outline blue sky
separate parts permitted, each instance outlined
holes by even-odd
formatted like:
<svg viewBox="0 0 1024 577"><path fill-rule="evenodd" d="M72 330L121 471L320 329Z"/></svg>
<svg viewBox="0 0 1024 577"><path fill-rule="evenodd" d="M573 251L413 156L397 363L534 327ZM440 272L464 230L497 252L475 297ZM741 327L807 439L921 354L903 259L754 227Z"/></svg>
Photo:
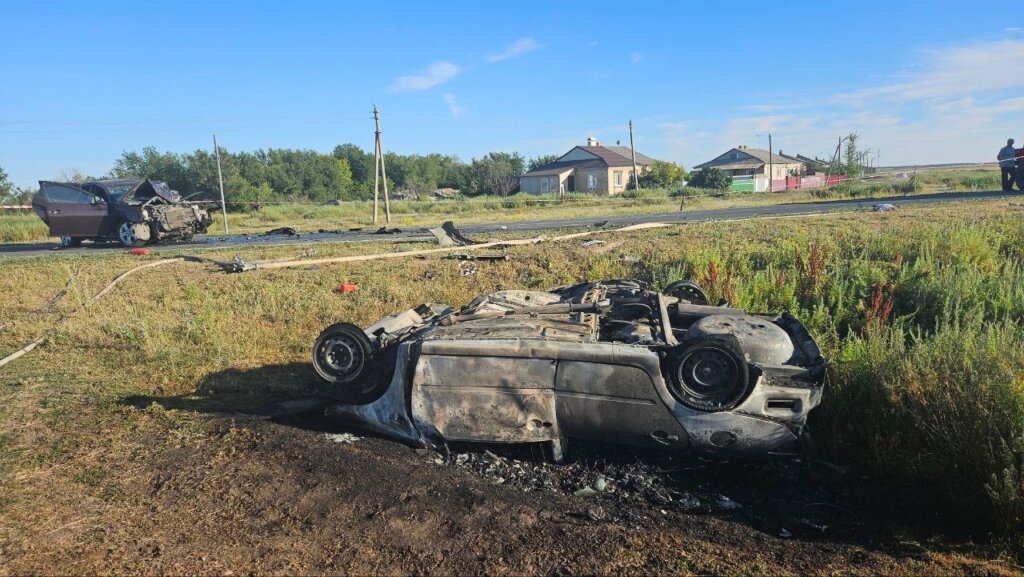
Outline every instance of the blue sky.
<svg viewBox="0 0 1024 577"><path fill-rule="evenodd" d="M493 150L516 151L528 156L563 152L592 135L607 143L628 142L627 121L636 122L637 149L649 155L692 167L740 143L765 148L771 131L776 149L813 156L830 154L837 137L855 129L863 147L881 151L881 164L989 161L1008 136L1024 142L1024 13L1015 7L956 2L767 3L763 2L451 2L262 2L258 1L74 2L0 0L0 164L18 185L29 185L73 167L93 175L105 172L122 151L150 146L180 152L209 147L213 132L229 150L281 147L329 150L345 141L372 148L372 104L382 109L385 148L402 153L442 152L468 159Z"/></svg>

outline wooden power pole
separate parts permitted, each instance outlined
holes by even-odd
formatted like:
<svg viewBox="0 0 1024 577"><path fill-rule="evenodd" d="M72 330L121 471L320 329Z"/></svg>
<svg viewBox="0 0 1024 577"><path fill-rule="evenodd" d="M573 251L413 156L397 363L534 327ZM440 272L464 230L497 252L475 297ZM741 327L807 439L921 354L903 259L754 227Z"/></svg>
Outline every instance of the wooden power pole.
<svg viewBox="0 0 1024 577"><path fill-rule="evenodd" d="M218 176L222 210L224 231L228 235L228 225L227 221L225 197L220 156L219 148L215 133L213 136L213 140L215 151L218 172Z"/></svg>
<svg viewBox="0 0 1024 577"><path fill-rule="evenodd" d="M774 174L773 167L772 136L770 132L768 135L769 169L769 193L773 192L773 188Z"/></svg>
<svg viewBox="0 0 1024 577"><path fill-rule="evenodd" d="M631 119L629 122L630 144L632 160L632 168L634 184L636 190L640 190L639 181L639 176L637 172L636 158L634 141L633 130L633 122Z"/></svg>
<svg viewBox="0 0 1024 577"><path fill-rule="evenodd" d="M377 224L378 218L379 181L383 180L385 215L385 222L390 225L390 210L388 186L387 182L385 162L381 140L380 119L379 111L374 104L373 111L375 123L375 163L373 219L373 223Z"/></svg>

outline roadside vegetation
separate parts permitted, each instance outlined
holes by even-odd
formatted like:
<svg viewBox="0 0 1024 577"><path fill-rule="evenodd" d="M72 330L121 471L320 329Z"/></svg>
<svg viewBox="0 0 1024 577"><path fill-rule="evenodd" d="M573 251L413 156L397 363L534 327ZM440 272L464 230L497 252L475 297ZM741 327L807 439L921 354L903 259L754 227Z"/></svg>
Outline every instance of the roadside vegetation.
<svg viewBox="0 0 1024 577"><path fill-rule="evenodd" d="M440 220L451 219L463 224L543 218L563 218L693 210L817 201L824 199L860 198L953 191L999 190L998 172L990 169L955 169L923 172L917 174L885 173L874 179L839 185L825 189L793 190L775 193L732 193L692 186L681 189L664 187L633 189L615 197L597 196L584 193L570 193L561 198L556 194L533 194L519 193L503 197L485 195L476 197L459 196L450 200L430 200L426 193L418 200L392 200L393 226L436 226ZM256 233L283 226L291 226L303 233L371 226L372 222L372 200L353 200L333 203L288 202L264 203L258 207L247 205L229 210L229 226L232 233ZM30 211L18 211L0 215L0 243L40 241L47 238L46 226ZM208 234L217 235L223 232L217 217ZM383 224L384 207L381 201L379 226Z"/></svg>
<svg viewBox="0 0 1024 577"><path fill-rule="evenodd" d="M226 275L200 263L183 263L140 273L91 309L76 314L47 345L0 371L0 532L16 542L39 537L28 520L96 500L114 521L133 510L132 496L150 482L141 453L200 442L222 443L229 454L244 450L211 430L208 415L187 409L201 398L223 413L247 410L301 387L274 367L306 365L312 340L326 324L342 319L365 325L383 315L427 301L459 304L495 288L540 288L588 279L636 277L658 286L690 276L706 287L711 296L754 311L790 310L806 323L831 361L823 404L812 414L813 456L841 474L839 486L896 525L919 526L946 536L921 546L943 551L967 539L975 548L956 546L959 555L1024 557L1020 533L1024 520L1024 218L1004 202L973 203L878 212L692 225L602 238L607 243L586 249L576 242L511 248L511 262L481 266L476 275L462 275L456 262L435 258ZM9 260L0 281L0 355L8 354L50 327L60 315L80 309L87 298L118 273L138 263L126 254ZM239 253L249 260L289 257L312 251L321 256L409 249L392 243L239 249L203 253L228 259ZM124 399L139 396L182 399L172 409L157 404L136 409ZM360 284L360 291L342 296L330 290L343 281ZM130 462L133 478L118 468ZM67 297L48 305L64 289Z"/></svg>

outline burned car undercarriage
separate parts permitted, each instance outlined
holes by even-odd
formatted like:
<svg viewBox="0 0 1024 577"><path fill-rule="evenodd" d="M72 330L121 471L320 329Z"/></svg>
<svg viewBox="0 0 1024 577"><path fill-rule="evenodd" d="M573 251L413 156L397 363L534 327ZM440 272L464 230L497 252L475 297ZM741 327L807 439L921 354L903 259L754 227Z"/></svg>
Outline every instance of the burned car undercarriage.
<svg viewBox="0 0 1024 577"><path fill-rule="evenodd" d="M561 459L570 438L703 453L756 455L793 453L804 434L808 412L820 403L826 362L804 325L790 315L754 315L733 307L708 305L704 292L693 282L679 280L658 293L635 280L606 280L540 291L508 290L480 296L457 312L447 305L429 304L388 316L365 329L344 322L323 330L314 347L313 365L333 400L327 414L366 429L416 445L440 447L448 441L499 443L549 443L555 460Z"/></svg>

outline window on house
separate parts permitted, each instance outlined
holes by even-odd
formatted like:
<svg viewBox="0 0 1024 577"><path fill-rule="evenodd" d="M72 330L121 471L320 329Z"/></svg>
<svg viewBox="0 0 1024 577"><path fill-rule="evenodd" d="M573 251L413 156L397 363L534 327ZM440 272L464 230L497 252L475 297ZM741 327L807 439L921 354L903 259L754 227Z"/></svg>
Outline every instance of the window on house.
<svg viewBox="0 0 1024 577"><path fill-rule="evenodd" d="M543 178L540 184L540 188L541 192L549 192L550 190L550 182L548 178Z"/></svg>
<svg viewBox="0 0 1024 577"><path fill-rule="evenodd" d="M587 183L588 189L592 190L597 188L597 175L592 173L587 175Z"/></svg>
<svg viewBox="0 0 1024 577"><path fill-rule="evenodd" d="M622 178L623 174L622 171L618 171L614 172L614 178L615 186L617 187L621 187L622 185Z"/></svg>

